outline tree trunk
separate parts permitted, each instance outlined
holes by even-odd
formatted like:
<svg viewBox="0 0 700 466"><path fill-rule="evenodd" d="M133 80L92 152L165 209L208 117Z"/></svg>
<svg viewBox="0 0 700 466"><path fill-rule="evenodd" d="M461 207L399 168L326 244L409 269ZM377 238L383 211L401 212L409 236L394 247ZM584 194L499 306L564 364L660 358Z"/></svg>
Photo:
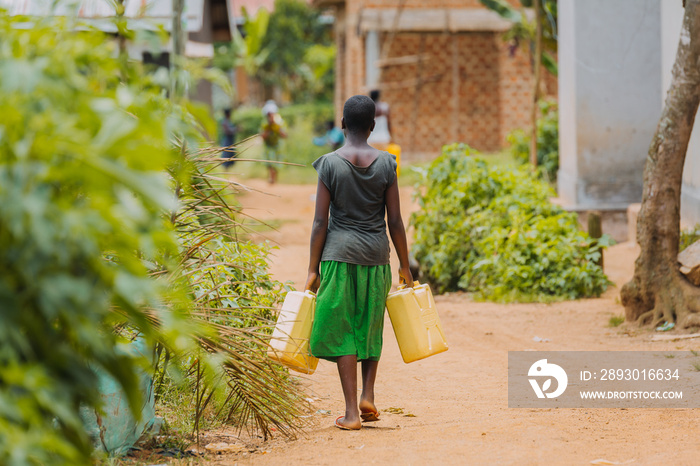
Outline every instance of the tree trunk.
<svg viewBox="0 0 700 466"><path fill-rule="evenodd" d="M700 326L700 289L692 285L680 274L677 260L680 228L680 194L685 157L700 98L700 0L687 0L678 50L673 70L673 78L657 130L650 147L644 173L644 182L642 203L637 222L637 239L641 247L641 253L636 261L633 279L622 287L621 298L628 321L656 325L665 321L676 322L683 328Z"/></svg>

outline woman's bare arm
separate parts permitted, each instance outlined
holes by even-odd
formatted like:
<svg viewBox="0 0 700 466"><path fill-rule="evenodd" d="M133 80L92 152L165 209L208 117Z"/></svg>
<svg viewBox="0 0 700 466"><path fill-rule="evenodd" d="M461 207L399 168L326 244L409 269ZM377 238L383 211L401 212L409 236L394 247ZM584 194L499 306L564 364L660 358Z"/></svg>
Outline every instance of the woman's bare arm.
<svg viewBox="0 0 700 466"><path fill-rule="evenodd" d="M394 245L400 262L399 271L399 277L409 286L413 286L413 278L409 267L408 250L405 229L400 210L400 199L398 187L398 176L394 182L388 189L386 195L386 201L387 221L391 238Z"/></svg>
<svg viewBox="0 0 700 466"><path fill-rule="evenodd" d="M317 186L315 213L311 234L310 245L310 256L307 279L305 289L316 292L320 284L319 269L322 254L326 239L328 223L330 200L330 192L323 182L319 178Z"/></svg>

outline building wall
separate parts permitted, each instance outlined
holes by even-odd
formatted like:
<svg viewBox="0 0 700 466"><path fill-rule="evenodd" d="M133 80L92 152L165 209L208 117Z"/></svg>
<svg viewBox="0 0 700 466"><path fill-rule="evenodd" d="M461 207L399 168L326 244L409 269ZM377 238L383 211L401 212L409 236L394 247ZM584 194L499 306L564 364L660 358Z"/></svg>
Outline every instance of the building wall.
<svg viewBox="0 0 700 466"><path fill-rule="evenodd" d="M560 167L558 175L558 195L568 207L584 209L616 209L641 200L644 168L649 145L659 119L661 107L661 78L660 9L659 0L585 0L559 0L559 49Z"/></svg>
<svg viewBox="0 0 700 466"><path fill-rule="evenodd" d="M383 67L381 74L382 99L390 104L392 115L392 135L408 158L424 158L436 155L444 143L464 142L481 151L496 151L505 147L505 137L512 129L529 127L529 111L531 103L531 68L526 48L521 47L513 53L502 40L502 32L485 31L463 32L405 32L395 33L386 58L422 55L427 57L425 61ZM338 48L336 67L336 91L335 102L338 121L341 116L343 102L351 95L369 93L366 81L365 45L364 36L358 33L358 18L362 8L388 8L397 6L397 0L348 0L336 13L336 41ZM404 8L483 8L478 0L406 0ZM380 37L380 45L385 48L391 34L383 33ZM548 79L548 90L556 96L556 87Z"/></svg>
<svg viewBox="0 0 700 466"><path fill-rule="evenodd" d="M531 87L527 60L520 51L511 58L498 33L486 32L468 32L464 33L404 33L396 35L389 57L396 57L421 54L427 56L426 62L386 67L382 75L383 99L391 105L393 136L406 152L417 156L438 153L443 143L464 142L481 151L496 151L503 147L505 136L511 129L528 126Z"/></svg>

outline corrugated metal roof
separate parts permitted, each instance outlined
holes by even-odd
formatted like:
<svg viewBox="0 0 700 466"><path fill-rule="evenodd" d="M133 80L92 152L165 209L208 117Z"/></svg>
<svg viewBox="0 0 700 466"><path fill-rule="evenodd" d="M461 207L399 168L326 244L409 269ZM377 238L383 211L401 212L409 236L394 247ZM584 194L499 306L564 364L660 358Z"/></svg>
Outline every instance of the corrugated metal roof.
<svg viewBox="0 0 700 466"><path fill-rule="evenodd" d="M0 9L6 9L11 16L20 16L24 15L40 17L51 16L73 16L90 21L95 20L97 28L110 31L114 28L110 23L104 21L115 17L115 2L108 0L92 0L62 1L56 2L52 0L0 0ZM125 15L136 28L146 28L162 26L167 30L171 29L172 13L172 0L124 0L125 10ZM204 0L185 0L184 22L185 30L189 32L195 32L202 29Z"/></svg>

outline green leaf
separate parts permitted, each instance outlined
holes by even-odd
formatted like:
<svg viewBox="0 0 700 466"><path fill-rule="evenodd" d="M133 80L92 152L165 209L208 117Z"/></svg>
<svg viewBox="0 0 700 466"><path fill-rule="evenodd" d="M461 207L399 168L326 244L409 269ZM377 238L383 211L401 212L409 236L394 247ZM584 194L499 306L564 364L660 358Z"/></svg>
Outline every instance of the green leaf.
<svg viewBox="0 0 700 466"><path fill-rule="evenodd" d="M503 0L479 0L482 5L491 10L497 13L502 17L512 22L517 22L521 20L521 15L519 11L511 6L507 1Z"/></svg>

